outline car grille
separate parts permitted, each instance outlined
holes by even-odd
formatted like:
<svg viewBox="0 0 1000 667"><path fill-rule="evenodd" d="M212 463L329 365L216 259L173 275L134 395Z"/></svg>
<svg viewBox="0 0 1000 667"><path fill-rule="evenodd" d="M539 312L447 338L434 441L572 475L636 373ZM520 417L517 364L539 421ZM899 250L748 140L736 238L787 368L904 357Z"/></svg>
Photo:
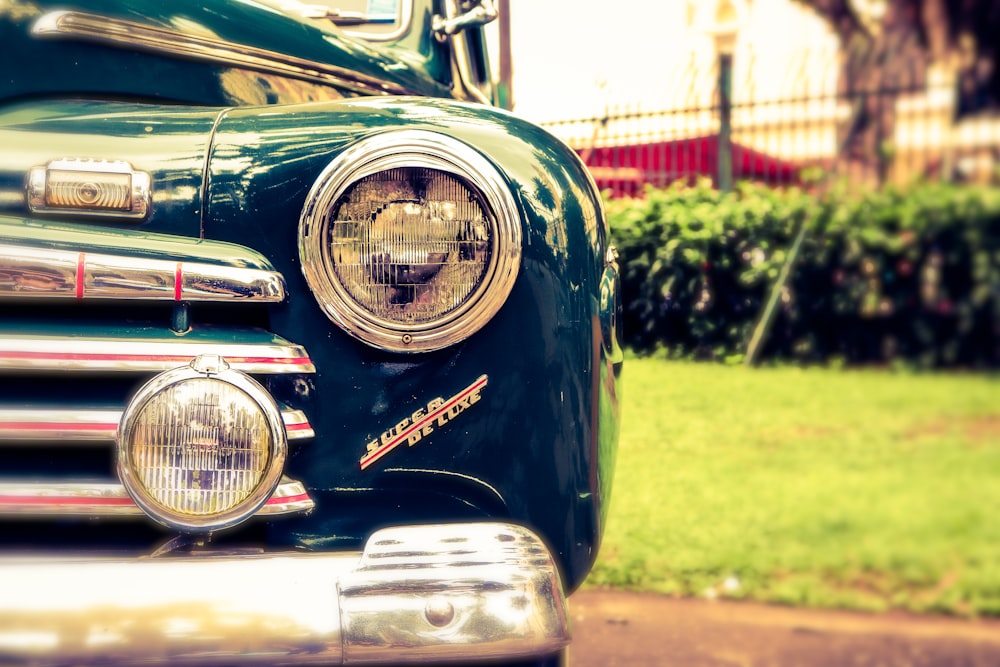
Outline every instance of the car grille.
<svg viewBox="0 0 1000 667"><path fill-rule="evenodd" d="M220 355L234 368L252 375L273 393L279 405L291 448L314 435L304 410L295 404L295 392L279 390L316 372L304 348L267 331L267 306L285 300L284 279L252 251L233 246L233 257L215 250L199 258L196 247L184 240L177 259L164 259L162 243L153 257L140 249L108 247L107 235L80 231L74 247L53 247L24 240L24 225L2 224L0 231L0 518L67 519L143 518L143 513L116 478L114 457L115 437L122 411L134 391L157 373L184 365L200 354ZM270 517L307 511L315 505L301 482L285 477L257 514Z"/></svg>

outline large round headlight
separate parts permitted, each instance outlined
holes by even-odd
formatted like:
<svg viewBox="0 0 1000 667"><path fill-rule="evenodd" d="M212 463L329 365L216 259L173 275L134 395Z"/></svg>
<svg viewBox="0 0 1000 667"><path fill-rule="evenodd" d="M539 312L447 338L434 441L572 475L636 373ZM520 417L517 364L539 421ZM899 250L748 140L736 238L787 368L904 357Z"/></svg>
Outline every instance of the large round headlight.
<svg viewBox="0 0 1000 667"><path fill-rule="evenodd" d="M344 152L325 169L309 193L300 222L300 254L305 278L327 315L347 332L376 347L394 351L427 351L447 346L471 336L497 312L509 295L518 271L521 252L521 229L516 204L500 173L481 155L456 139L426 131L404 130L368 137Z"/></svg>
<svg viewBox="0 0 1000 667"><path fill-rule="evenodd" d="M118 434L118 474L132 498L147 514L170 527L191 531L209 531L231 526L250 516L269 499L280 478L286 453L286 436L279 410L267 392L249 376L229 368L221 357L206 355L195 359L191 365L161 373L141 388L124 411Z"/></svg>

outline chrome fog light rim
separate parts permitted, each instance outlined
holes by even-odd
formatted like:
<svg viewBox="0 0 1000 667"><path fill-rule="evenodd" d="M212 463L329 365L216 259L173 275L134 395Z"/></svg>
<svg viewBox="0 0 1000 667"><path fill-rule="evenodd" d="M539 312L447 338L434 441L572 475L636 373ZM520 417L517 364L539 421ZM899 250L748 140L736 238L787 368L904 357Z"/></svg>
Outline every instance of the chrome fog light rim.
<svg viewBox="0 0 1000 667"><path fill-rule="evenodd" d="M192 360L190 365L166 371L156 376L140 388L124 410L117 434L117 464L119 477L123 485L136 504L149 516L167 527L182 531L195 533L216 531L233 526L247 519L259 510L271 496L280 482L287 453L287 436L279 408L268 392L253 378L229 367L225 360L216 355L202 355ZM249 494L234 506L228 509L203 515L194 515L173 510L157 500L140 478L133 455L133 443L139 418L148 404L164 392L189 381L206 379L228 385L246 395L259 409L268 429L271 444L266 467L257 484Z"/></svg>
<svg viewBox="0 0 1000 667"><path fill-rule="evenodd" d="M503 305L511 291L519 270L522 242L520 216L509 186L493 164L470 146L448 136L424 130L399 130L386 132L363 139L343 152L327 166L311 188L301 215L299 229L299 252L304 275L319 304L330 319L347 332L376 348L398 352L419 352L443 348L466 339L485 325ZM417 323L393 321L380 317L355 301L337 276L333 267L327 240L331 217L342 196L355 184L370 176L400 168L428 169L453 177L480 197L485 218L490 230L490 259L481 280L460 306L433 320Z"/></svg>

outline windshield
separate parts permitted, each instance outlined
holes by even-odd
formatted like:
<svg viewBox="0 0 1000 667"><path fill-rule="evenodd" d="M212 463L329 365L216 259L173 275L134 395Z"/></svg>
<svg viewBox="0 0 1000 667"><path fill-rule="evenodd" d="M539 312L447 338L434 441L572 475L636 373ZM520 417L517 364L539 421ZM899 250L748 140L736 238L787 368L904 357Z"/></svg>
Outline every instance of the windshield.
<svg viewBox="0 0 1000 667"><path fill-rule="evenodd" d="M411 11L411 0L262 0L267 4L277 7L286 12L317 20L327 20L354 36L372 40L396 40L408 30Z"/></svg>

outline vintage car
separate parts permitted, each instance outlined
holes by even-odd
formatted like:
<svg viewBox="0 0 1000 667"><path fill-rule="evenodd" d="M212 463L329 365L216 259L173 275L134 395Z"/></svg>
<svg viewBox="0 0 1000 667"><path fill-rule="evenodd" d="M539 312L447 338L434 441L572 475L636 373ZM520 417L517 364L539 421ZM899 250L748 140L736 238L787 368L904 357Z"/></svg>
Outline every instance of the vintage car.
<svg viewBox="0 0 1000 667"><path fill-rule="evenodd" d="M595 560L608 507L619 419L617 389L622 360L617 266L598 193L577 155L540 128L498 108L484 25L498 13L492 2L441 0L348 0L333 9L277 0L2 0L0 12L0 458L0 662L30 665L277 665L500 661L521 664L558 664L569 641L566 596L580 585Z"/></svg>

